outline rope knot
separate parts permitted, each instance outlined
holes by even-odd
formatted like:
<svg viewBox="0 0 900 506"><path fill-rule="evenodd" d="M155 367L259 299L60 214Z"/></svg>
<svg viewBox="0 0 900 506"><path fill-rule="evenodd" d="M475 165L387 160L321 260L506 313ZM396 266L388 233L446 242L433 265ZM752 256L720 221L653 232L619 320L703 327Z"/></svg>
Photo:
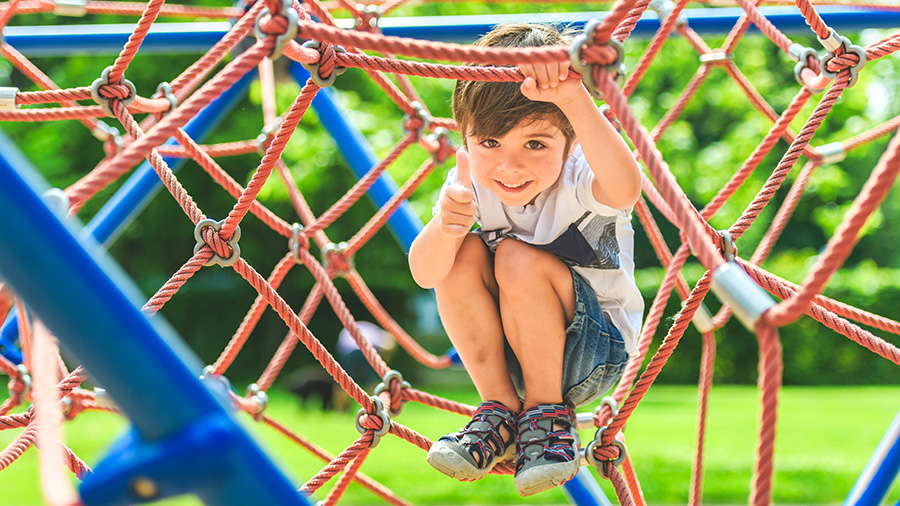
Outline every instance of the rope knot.
<svg viewBox="0 0 900 506"><path fill-rule="evenodd" d="M109 66L101 73L101 77L95 80L92 84L90 89L92 98L102 107L107 116L115 116L111 103L114 99L118 101L124 106L127 106L134 100L137 95L136 89L133 83L123 77L119 81L114 83L110 82L109 75L113 68Z"/></svg>
<svg viewBox="0 0 900 506"><path fill-rule="evenodd" d="M409 383L403 380L402 374L396 370L390 370L384 377L381 382L376 386L375 391L376 397L386 392L389 396L389 412L390 416L396 416L400 414L403 406L407 401L403 397L403 390L411 387Z"/></svg>
<svg viewBox="0 0 900 506"><path fill-rule="evenodd" d="M605 426L598 429L595 435L594 440L589 443L585 449L585 457L589 464L597 468L601 475L608 478L607 467L618 466L626 459L627 452L623 441L613 438L611 442L607 444L602 443L603 438L606 428Z"/></svg>
<svg viewBox="0 0 900 506"><path fill-rule="evenodd" d="M385 435L390 431L391 425L391 421L388 412L385 408L382 400L377 395L370 398L374 405L375 413L368 413L365 408L359 410L356 417L356 427L359 432L364 435L370 431L373 435L373 439L369 448L374 448L379 442L381 437Z"/></svg>
<svg viewBox="0 0 900 506"><path fill-rule="evenodd" d="M263 40L270 36L277 36L272 52L269 56L272 61L279 58L288 42L296 36L298 23L300 18L299 12L293 8L291 0L281 0L280 4L281 10L277 13L278 0L267 2L272 5L262 8L254 23L254 33L258 40Z"/></svg>
<svg viewBox="0 0 900 506"><path fill-rule="evenodd" d="M206 218L197 223L195 227L194 234L196 242L193 252L196 256L204 246L208 246L213 250L214 254L203 266L209 266L217 264L223 267L232 266L240 257L240 248L238 242L241 236L240 227L237 227L231 237L226 240L220 236L219 232L224 224L226 220L218 221Z"/></svg>
<svg viewBox="0 0 900 506"><path fill-rule="evenodd" d="M347 251L349 246L345 241L337 244L331 243L327 244L322 250L322 262L330 276L340 275L344 275L354 268L354 264L352 255L348 255Z"/></svg>
<svg viewBox="0 0 900 506"><path fill-rule="evenodd" d="M347 68L337 65L337 58L336 54L346 52L341 46L327 43L320 43L319 41L309 40L302 44L302 47L316 49L319 54L319 60L315 63L308 64L301 62L301 65L310 72L310 78L315 84L321 88L330 86L334 81L336 77L344 72Z"/></svg>
<svg viewBox="0 0 900 506"><path fill-rule="evenodd" d="M27 368L22 364L17 364L16 369L18 374L11 376L7 386L12 398L13 397L20 399L28 396L31 390L32 380Z"/></svg>

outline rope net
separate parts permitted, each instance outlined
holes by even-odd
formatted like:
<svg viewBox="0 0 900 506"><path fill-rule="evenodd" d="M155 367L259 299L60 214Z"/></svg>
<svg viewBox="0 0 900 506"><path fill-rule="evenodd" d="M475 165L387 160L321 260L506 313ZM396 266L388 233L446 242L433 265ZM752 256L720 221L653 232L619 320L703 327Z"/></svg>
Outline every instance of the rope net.
<svg viewBox="0 0 900 506"><path fill-rule="evenodd" d="M0 112L0 122L76 121L97 134L107 155L65 191L72 215L141 162L148 160L171 195L196 227L197 248L142 307L152 317L204 266L217 264L234 270L258 295L207 375L224 376L242 351L266 308L273 308L289 330L277 351L244 398L232 393L233 404L328 464L301 486L302 493L312 494L339 475L323 504L335 504L353 480L391 504L406 505L405 500L358 471L377 440L389 433L427 451L432 441L391 419L410 401L468 416L475 408L415 389L394 372L363 336L333 281L341 276L370 313L412 357L430 368L448 368L451 359L429 353L386 312L354 267L354 255L431 173L456 151L446 130L456 129L454 120L431 116L408 77L518 81L523 78L513 65L522 62L570 61L569 48L496 49L384 36L377 21L404 4L405 0L359 5L341 0L332 3L260 0L246 8L169 5L157 0L142 4L87 0L79 13L140 16L134 31L114 62L92 86L61 87L14 47L0 39L1 56L34 83L35 91L16 92ZM618 0L599 23L590 26L577 53L587 83L608 103L607 117L618 124L644 166L643 197L634 211L666 273L648 310L639 343L641 358L632 360L612 396L620 410L607 401L594 411L593 424L601 428L586 457L612 482L621 504L644 504L640 484L620 431L662 370L692 320L703 335L697 446L689 503L700 503L705 415L715 356L714 333L730 320L733 308L725 304L717 314L703 316L702 301L714 284L713 273L726 263L735 265L778 300L746 318L758 337L761 416L750 503L771 504L776 411L782 371L779 329L805 314L895 364L900 364L899 348L860 325L897 335L900 323L822 296L825 285L846 260L867 218L879 207L900 171L900 116L827 148L810 143L832 107L855 82L862 65L900 50L900 31L862 49L836 34L808 0L777 2L796 6L829 53L820 60L816 51L797 45L766 18L755 1L736 0L744 12L719 48L713 48L680 17L688 1L662 5L646 0ZM317 92L349 67L362 69L405 113L404 134L386 156L325 212L315 216L281 156ZM61 422L87 410L110 409L80 384L88 377L80 367L68 372L53 337L38 321L30 325L21 300L0 284L0 317L18 311L22 367L0 358L0 369L10 377L10 395L0 407L0 428L23 430L0 455L0 470L6 468L41 437L60 440L40 448L42 483L49 503L78 504L76 492L61 486L66 467L80 479L92 470L60 441ZM712 200L699 210L686 197L656 144L697 94L702 83L714 72L724 72L773 126ZM760 268L808 187L813 171L865 143L894 135L853 204L801 283L793 284ZM357 420L362 435L334 457L264 412L266 393L299 343L306 348L362 410ZM125 76L151 26L163 18L234 19L231 29L207 53L155 94L140 96ZM200 144L183 130L186 122L243 76L258 69L266 129L261 137L221 144ZM701 58L696 72L664 117L648 131L637 119L628 99L673 34L683 37ZM799 90L780 114L758 93L731 57L752 25L795 62ZM346 241L334 242L327 231L400 155L418 144L430 155L392 198ZM372 396L356 383L307 326L323 302L332 309L384 383ZM233 206L222 221L208 219L163 158L190 158L233 198ZM285 239L284 254L266 277L239 255L240 227L249 212ZM769 155L780 158L761 189L727 231L716 231L709 222ZM641 17L650 6L658 11L662 23L622 85L616 80L619 62L614 42L627 40ZM732 246L758 218L801 158L806 159L758 247L747 259L738 256ZM279 115L275 101L273 59L281 57L305 64L313 73L289 107ZM317 282L298 310L278 294L282 281L296 268L308 270ZM280 216L256 199L269 179L282 181L299 222ZM11 0L0 5L0 28L18 15L57 12L63 2ZM262 159L244 187L220 167L218 158L259 153ZM684 301L654 355L646 358L672 292ZM656 215L680 229L681 241L673 251L663 238ZM707 272L691 287L682 270L692 253ZM332 12L346 12L356 20L355 29L339 29ZM119 139L97 118L112 116L128 135ZM780 139L790 145L781 155L772 152ZM245 39L253 42L240 53L235 50ZM805 106L814 109L807 119L799 117ZM508 463L492 472L512 473ZM321 259L309 251L313 245L322 252ZM438 64L419 59L469 64ZM30 402L25 412L9 414Z"/></svg>

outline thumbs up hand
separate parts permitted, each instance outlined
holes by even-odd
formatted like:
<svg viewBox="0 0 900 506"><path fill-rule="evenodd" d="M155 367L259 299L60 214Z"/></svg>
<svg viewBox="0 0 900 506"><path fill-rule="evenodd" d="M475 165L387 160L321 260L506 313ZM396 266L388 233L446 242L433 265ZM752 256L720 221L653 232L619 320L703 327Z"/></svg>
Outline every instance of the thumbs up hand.
<svg viewBox="0 0 900 506"><path fill-rule="evenodd" d="M474 222L474 216L476 209L470 176L469 163L467 152L464 147L457 151L457 182L448 186L441 198L440 205L440 230L447 235L455 237L461 237L466 235Z"/></svg>

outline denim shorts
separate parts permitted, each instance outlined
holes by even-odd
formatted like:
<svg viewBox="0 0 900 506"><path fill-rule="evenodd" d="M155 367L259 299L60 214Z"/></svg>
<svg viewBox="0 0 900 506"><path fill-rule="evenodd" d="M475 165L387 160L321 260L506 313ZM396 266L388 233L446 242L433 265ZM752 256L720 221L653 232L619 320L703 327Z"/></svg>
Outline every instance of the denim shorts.
<svg viewBox="0 0 900 506"><path fill-rule="evenodd" d="M577 407L587 404L599 397L612 387L622 374L628 360L624 341L620 333L600 307L596 294L584 278L575 271L571 270L576 297L575 312L573 321L566 330L566 341L564 349L562 386L563 398ZM515 355L507 341L506 354L510 376L520 397L524 398L525 390L521 368Z"/></svg>

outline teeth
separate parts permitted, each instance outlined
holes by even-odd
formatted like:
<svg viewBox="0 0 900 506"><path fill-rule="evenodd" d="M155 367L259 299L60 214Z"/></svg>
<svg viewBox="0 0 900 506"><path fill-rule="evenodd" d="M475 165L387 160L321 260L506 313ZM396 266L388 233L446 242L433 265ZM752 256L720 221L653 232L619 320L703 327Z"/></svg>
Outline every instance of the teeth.
<svg viewBox="0 0 900 506"><path fill-rule="evenodd" d="M517 188L522 186L526 184L526 182L521 182L523 183L513 184L505 183L501 183L502 185L507 187L510 188Z"/></svg>

